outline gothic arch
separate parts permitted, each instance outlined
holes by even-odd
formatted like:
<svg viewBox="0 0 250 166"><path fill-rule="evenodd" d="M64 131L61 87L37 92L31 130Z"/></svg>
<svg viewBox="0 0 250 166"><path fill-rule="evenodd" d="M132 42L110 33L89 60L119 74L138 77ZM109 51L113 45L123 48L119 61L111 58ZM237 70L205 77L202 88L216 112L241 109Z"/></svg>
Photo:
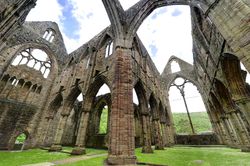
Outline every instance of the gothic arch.
<svg viewBox="0 0 250 166"><path fill-rule="evenodd" d="M87 90L85 94L85 100L83 109L84 108L85 110L87 106L87 109L91 109L92 106L90 106L94 103L94 99L100 88L105 84L108 86L110 91L111 91L111 95L112 95L112 91L110 82L109 81L106 77L102 75L98 75L95 79L90 85Z"/></svg>
<svg viewBox="0 0 250 166"><path fill-rule="evenodd" d="M223 74L224 74L225 78L226 79L229 86L230 91L234 100L238 100L244 98L249 98L250 96L249 89L248 91L244 78L243 80L243 76L242 71L240 66L240 62L237 56L234 55L229 53L224 53L221 61Z"/></svg>
<svg viewBox="0 0 250 166"><path fill-rule="evenodd" d="M174 1L176 0L170 1L165 0L155 1L153 2L149 0L147 1L142 0L137 3L137 4L130 8L127 12L132 12L130 11L136 10L136 13L134 13L133 17L130 18L130 24L129 28L128 33L131 37L128 38L130 38L134 36L142 23L155 9L166 6L175 5L184 5L195 6L199 8L204 12L208 8L207 5L201 2L197 1L193 1L191 2L184 0ZM140 8L137 7L140 6Z"/></svg>
<svg viewBox="0 0 250 166"><path fill-rule="evenodd" d="M59 67L58 62L55 55L54 51L51 50L51 48L47 47L47 45L39 43L40 44L34 43L24 43L24 44L12 46L11 49L14 49L14 51L11 51L12 56L9 56L7 60L6 58L6 62L7 62L4 68L5 68L5 70L11 65L12 61L16 58L17 54L24 50L28 48L32 48L40 50L46 53L49 58L50 58L51 62L50 73L51 77L58 74ZM50 78L49 76L48 78Z"/></svg>
<svg viewBox="0 0 250 166"><path fill-rule="evenodd" d="M146 94L145 88L144 87L141 81L142 80L138 80L136 84L135 83L134 88L138 97L139 102L139 106L140 110L139 108L140 113L148 113L148 108L147 110L148 104Z"/></svg>

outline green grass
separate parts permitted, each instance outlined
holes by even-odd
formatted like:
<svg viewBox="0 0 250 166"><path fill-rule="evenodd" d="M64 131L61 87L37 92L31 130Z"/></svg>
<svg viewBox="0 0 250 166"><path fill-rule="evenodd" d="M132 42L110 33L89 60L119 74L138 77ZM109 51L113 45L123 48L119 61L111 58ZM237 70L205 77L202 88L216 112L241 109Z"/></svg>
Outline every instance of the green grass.
<svg viewBox="0 0 250 166"><path fill-rule="evenodd" d="M5 151L0 151L0 166L18 166L22 165L29 164L44 162L49 162L57 160L64 159L71 157L73 157L69 154L56 152L53 152L49 153L48 151L44 150L37 149L34 149L30 150L10 152ZM107 153L107 151L106 150L98 149L87 148L86 151L88 155L98 154ZM63 151L71 152L72 148L73 147L63 147Z"/></svg>
<svg viewBox="0 0 250 166"><path fill-rule="evenodd" d="M61 153L55 153L57 152L49 153L48 151L44 150L37 149L33 149L31 150L20 151L12 152L0 152L0 166L17 166L21 165L37 163L41 162L45 162L62 159L70 157L70 155L69 154Z"/></svg>
<svg viewBox="0 0 250 166"><path fill-rule="evenodd" d="M165 150L155 150L153 154L141 154L141 148L136 149L136 155L139 162L143 162L155 164L159 164L173 166L237 166L250 166L250 153L243 153L236 149L227 148L221 147L204 147L200 148L196 147L192 147L178 146L179 147L168 148ZM103 161L107 158L105 156L103 157L99 157L91 159L70 164L67 164L67 166L82 166L80 165L89 166L93 166L91 165L99 166L103 165Z"/></svg>
<svg viewBox="0 0 250 166"><path fill-rule="evenodd" d="M227 148L207 148L201 147L203 148L185 147L175 147L173 148L169 148L165 150L156 150L155 149L154 154L144 154L140 153L140 149L136 149L136 154L139 161L157 164L166 164L170 166L197 166L195 165L205 166L250 166L250 154L248 153L243 153L239 150Z"/></svg>
<svg viewBox="0 0 250 166"><path fill-rule="evenodd" d="M250 166L250 153L242 153L239 149L235 149L220 147L201 147L203 148L193 147L177 146L172 148L168 148L165 150L155 150L153 154L142 154L140 148L136 149L136 155L139 162L143 162L157 164L163 164L171 166L226 166ZM38 149L21 152L0 152L0 166L17 166L25 164L28 164L58 160L70 157L70 155L63 153L49 153L46 151ZM82 166L80 165L89 166L101 166L106 158L106 156L102 156L70 164L65 165L72 166ZM87 155L96 154L107 153L107 150L87 149ZM69 150L73 148L67 147L63 150Z"/></svg>
<svg viewBox="0 0 250 166"><path fill-rule="evenodd" d="M207 131L211 131L212 129L211 124L209 120L209 118L206 112L192 112L194 113L190 113L190 114L194 128L196 133L199 133ZM190 125L188 119L188 117L186 113L173 113L173 117L176 130L177 133L187 133L185 134L191 133L191 130Z"/></svg>

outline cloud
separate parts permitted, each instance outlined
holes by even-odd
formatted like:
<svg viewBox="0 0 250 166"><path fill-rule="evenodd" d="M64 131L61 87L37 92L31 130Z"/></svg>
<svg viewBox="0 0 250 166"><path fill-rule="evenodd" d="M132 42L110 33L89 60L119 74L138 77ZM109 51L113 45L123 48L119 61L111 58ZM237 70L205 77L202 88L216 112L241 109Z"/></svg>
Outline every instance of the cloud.
<svg viewBox="0 0 250 166"><path fill-rule="evenodd" d="M27 17L26 20L29 21L53 21L59 23L59 24L62 23L63 17L63 7L56 1L58 0L40 0L36 2L38 3L37 4L35 8L31 10L31 11Z"/></svg>
<svg viewBox="0 0 250 166"><path fill-rule="evenodd" d="M190 11L189 7L185 6L170 6L165 8L167 9L161 8L156 10L145 20L141 26L138 31L139 36L149 52L151 49L151 45L155 45L158 50L155 55L151 55L154 62L157 68L160 73L162 72L169 58L174 55L190 63L193 63L192 50L191 22ZM173 17L172 14L177 8L183 12L177 17ZM152 18L155 14L157 12L157 19ZM166 12L159 12L160 10Z"/></svg>
<svg viewBox="0 0 250 166"><path fill-rule="evenodd" d="M151 44L149 46L151 54L151 55L156 56L158 49L155 45Z"/></svg>
<svg viewBox="0 0 250 166"><path fill-rule="evenodd" d="M173 11L171 15L174 17L181 15L182 13L178 8L177 6L174 11Z"/></svg>

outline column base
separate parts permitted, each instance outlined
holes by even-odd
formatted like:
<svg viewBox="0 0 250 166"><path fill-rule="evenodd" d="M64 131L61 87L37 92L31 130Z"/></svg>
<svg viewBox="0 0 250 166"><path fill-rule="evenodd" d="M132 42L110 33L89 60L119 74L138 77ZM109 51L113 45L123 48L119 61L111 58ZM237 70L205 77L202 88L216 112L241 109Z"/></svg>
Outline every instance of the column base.
<svg viewBox="0 0 250 166"><path fill-rule="evenodd" d="M136 165L137 160L136 157L137 156L108 156L108 157L105 161L105 165Z"/></svg>
<svg viewBox="0 0 250 166"><path fill-rule="evenodd" d="M52 145L48 151L51 152L58 152L62 150L62 146L60 145Z"/></svg>
<svg viewBox="0 0 250 166"><path fill-rule="evenodd" d="M250 146L245 146L247 147L242 147L241 150L241 152L250 152Z"/></svg>
<svg viewBox="0 0 250 166"><path fill-rule="evenodd" d="M151 147L143 146L142 151L142 153L153 153L153 149Z"/></svg>
<svg viewBox="0 0 250 166"><path fill-rule="evenodd" d="M164 150L164 147L162 146L155 146L155 150Z"/></svg>
<svg viewBox="0 0 250 166"><path fill-rule="evenodd" d="M73 148L73 149L71 153L71 155L81 155L86 154L86 149L83 147L77 147Z"/></svg>

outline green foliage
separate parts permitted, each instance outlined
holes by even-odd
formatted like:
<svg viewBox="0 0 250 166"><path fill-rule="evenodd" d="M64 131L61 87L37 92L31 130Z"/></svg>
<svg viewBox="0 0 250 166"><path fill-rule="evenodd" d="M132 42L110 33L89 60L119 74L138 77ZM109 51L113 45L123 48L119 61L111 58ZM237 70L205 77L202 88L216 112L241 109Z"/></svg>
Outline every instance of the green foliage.
<svg viewBox="0 0 250 166"><path fill-rule="evenodd" d="M207 131L211 131L212 130L211 123L208 116L206 112L192 112L194 113L190 113L190 114L194 128L195 132L198 133ZM186 113L173 113L173 116L175 127L177 133L187 133L185 134L191 133L191 128L189 122L188 117Z"/></svg>
<svg viewBox="0 0 250 166"><path fill-rule="evenodd" d="M103 108L100 120L99 133L100 134L106 134L107 133L107 129L108 117L108 109L107 108Z"/></svg>
<svg viewBox="0 0 250 166"><path fill-rule="evenodd" d="M24 143L26 139L26 135L24 134L22 134L18 136L15 142L15 144L23 144Z"/></svg>

